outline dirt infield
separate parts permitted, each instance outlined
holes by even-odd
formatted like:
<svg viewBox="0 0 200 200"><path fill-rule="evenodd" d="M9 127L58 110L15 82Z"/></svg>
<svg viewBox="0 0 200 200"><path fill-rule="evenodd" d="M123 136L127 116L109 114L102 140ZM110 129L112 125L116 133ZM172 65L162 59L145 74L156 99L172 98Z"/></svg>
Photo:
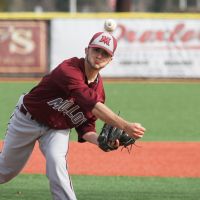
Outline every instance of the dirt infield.
<svg viewBox="0 0 200 200"><path fill-rule="evenodd" d="M107 153L105 153L93 145L88 143L80 144L76 142L70 142L70 146L68 158L69 162L69 168L70 174L83 175L92 175L113 176L117 175L122 176L147 176L170 177L200 177L200 142L138 142L139 147L134 146L130 154L125 149ZM31 157L22 172L23 173L45 173L45 161L38 147L38 144L36 144L34 151Z"/></svg>

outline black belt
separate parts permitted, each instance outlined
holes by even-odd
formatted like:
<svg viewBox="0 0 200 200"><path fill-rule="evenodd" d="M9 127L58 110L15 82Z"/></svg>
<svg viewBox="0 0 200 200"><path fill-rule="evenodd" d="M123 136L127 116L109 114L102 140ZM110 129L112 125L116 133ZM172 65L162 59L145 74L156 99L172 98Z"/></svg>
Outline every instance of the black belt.
<svg viewBox="0 0 200 200"><path fill-rule="evenodd" d="M22 112L26 117L28 113L30 118L32 120L34 120L34 117L32 116L31 115L26 109L23 104L20 106L20 112Z"/></svg>

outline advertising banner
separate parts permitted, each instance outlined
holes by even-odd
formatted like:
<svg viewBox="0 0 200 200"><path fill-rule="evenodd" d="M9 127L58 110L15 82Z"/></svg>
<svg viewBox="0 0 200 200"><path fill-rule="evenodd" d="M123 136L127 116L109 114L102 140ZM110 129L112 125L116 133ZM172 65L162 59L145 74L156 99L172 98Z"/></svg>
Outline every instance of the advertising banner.
<svg viewBox="0 0 200 200"><path fill-rule="evenodd" d="M0 21L0 74L14 74L19 73L17 74L23 73L21 74L28 73L43 73L47 71L47 29L45 21L15 21Z"/></svg>
<svg viewBox="0 0 200 200"><path fill-rule="evenodd" d="M111 64L102 70L102 75L106 77L147 77L188 78L199 78L200 76L200 20L196 19L135 19L130 19L116 19L118 25L117 28L113 34L118 40L118 45L116 53ZM100 31L103 31L103 26L105 19L53 19L51 26L51 67L52 69L64 59L75 56L80 57L85 57L84 50L93 34Z"/></svg>

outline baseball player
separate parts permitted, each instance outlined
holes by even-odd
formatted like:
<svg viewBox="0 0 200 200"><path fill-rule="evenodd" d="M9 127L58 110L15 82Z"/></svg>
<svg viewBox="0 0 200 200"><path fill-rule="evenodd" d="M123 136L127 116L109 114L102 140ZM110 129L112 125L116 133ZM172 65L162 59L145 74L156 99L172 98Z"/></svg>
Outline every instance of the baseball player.
<svg viewBox="0 0 200 200"><path fill-rule="evenodd" d="M87 141L98 146L98 134L95 129L95 122L98 118L106 123L124 130L131 137L138 139L144 136L145 128L138 123L134 123L127 121L116 114L104 104L105 100L105 95L102 80L99 72L110 63L112 59L117 46L117 40L109 32L98 32L93 36L85 50L85 58L79 58L75 57L65 60L60 64L51 72L44 77L39 84L28 93L20 97L15 109L8 124L7 133L5 137L4 144L0 157L0 183L5 183L12 179L22 170L33 150L36 141L39 141L40 149L44 155L46 160L46 173L49 180L51 193L54 200L75 200L76 198L68 172L66 157L68 150L69 135L72 128L75 128L78 135L78 142L85 142ZM117 141L114 145L118 145Z"/></svg>

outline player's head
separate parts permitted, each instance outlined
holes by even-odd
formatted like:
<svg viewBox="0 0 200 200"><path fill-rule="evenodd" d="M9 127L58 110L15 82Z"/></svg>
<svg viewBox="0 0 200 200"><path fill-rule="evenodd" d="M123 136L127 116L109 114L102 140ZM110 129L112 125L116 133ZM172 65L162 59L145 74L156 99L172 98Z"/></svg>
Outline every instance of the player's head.
<svg viewBox="0 0 200 200"><path fill-rule="evenodd" d="M93 48L100 48L106 51L109 55L113 56L115 51L117 47L117 41L115 37L109 33L107 32L99 32L95 34L94 34L89 43L88 47Z"/></svg>

